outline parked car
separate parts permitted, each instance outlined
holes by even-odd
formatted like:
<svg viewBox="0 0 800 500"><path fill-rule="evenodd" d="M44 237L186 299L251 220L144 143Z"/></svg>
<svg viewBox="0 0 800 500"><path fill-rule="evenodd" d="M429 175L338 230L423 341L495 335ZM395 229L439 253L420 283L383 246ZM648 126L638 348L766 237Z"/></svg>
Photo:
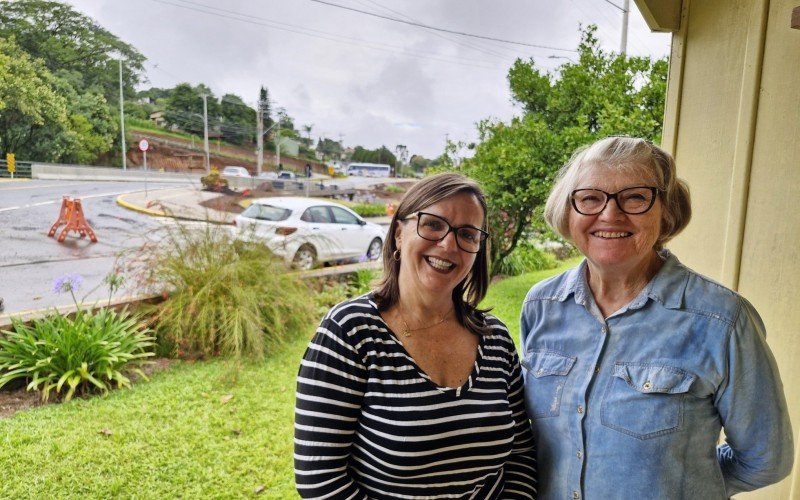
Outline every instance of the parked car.
<svg viewBox="0 0 800 500"><path fill-rule="evenodd" d="M251 176L247 169L243 167L239 166L225 166L221 174L222 176L233 177L244 177L249 178Z"/></svg>
<svg viewBox="0 0 800 500"><path fill-rule="evenodd" d="M354 212L340 204L325 200L297 197L277 197L255 199L248 208L235 218L236 231L241 238L263 241L271 251L299 269L308 270L321 263L361 258L373 260L379 259L386 232L384 227L364 220Z"/></svg>
<svg viewBox="0 0 800 500"><path fill-rule="evenodd" d="M272 171L268 171L266 172L262 172L256 177L259 179L266 179L271 180L278 179L278 175L276 172Z"/></svg>
<svg viewBox="0 0 800 500"><path fill-rule="evenodd" d="M283 180L296 180L296 175L294 172L286 171L282 171L278 173L278 177L276 178Z"/></svg>

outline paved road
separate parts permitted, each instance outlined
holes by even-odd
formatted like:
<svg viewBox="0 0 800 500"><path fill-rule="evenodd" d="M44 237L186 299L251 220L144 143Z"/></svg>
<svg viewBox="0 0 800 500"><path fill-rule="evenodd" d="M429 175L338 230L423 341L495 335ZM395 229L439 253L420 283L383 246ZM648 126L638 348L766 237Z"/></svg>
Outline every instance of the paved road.
<svg viewBox="0 0 800 500"><path fill-rule="evenodd" d="M158 219L122 208L115 203L120 194L142 191L145 184L138 182L29 181L0 182L0 237L2 241L0 253L0 295L5 301L5 313L17 313L29 310L53 307L71 303L71 297L53 294L52 280L67 273L76 273L83 276L85 283L78 295L82 296L97 286L114 267L117 254L123 250L137 247L144 241L144 237L162 224ZM62 244L47 236L47 232L58 216L63 195L81 198L87 221L94 230L99 240L96 244L71 234ZM86 297L88 301L105 298L107 291L101 287ZM149 182L147 191L154 192L163 188L175 188L174 184L155 185Z"/></svg>
<svg viewBox="0 0 800 500"><path fill-rule="evenodd" d="M69 273L80 274L84 279L84 285L77 295L88 302L107 298L107 290L102 284L103 278L116 267L119 253L140 247L148 236L165 224L183 223L170 218L152 217L163 208L168 213L184 217L225 221L232 216L227 213L218 215L198 205L200 200L217 195L201 191L189 183L182 187L173 183L133 182L28 180L24 181L0 181L0 296L5 300L5 309L0 315L0 325L12 314L70 305L73 299L68 295L56 295L52 289L54 279ZM98 237L97 244L71 234L63 244L46 235L58 216L63 195L81 199L86 218ZM396 179L349 178L335 180L343 188L367 188L375 183L392 182ZM117 297L137 294L131 286L118 292ZM142 212L128 209L149 207L155 199L161 202ZM119 199L129 208L117 205Z"/></svg>

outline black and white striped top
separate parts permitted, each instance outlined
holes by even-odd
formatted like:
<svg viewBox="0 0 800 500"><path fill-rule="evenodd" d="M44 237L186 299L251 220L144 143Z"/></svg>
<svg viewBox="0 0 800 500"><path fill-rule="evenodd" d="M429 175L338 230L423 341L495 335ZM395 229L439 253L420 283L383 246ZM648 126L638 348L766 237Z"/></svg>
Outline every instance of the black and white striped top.
<svg viewBox="0 0 800 500"><path fill-rule="evenodd" d="M336 305L323 319L303 358L298 375L295 417L295 475L298 491L303 498L365 499L402 498L440 498L509 499L534 498L536 470L533 440L525 408L520 366L514 346L505 326L493 316L485 315L493 333L480 337L478 354L472 374L461 388L439 387L421 370L383 320L370 294Z"/></svg>

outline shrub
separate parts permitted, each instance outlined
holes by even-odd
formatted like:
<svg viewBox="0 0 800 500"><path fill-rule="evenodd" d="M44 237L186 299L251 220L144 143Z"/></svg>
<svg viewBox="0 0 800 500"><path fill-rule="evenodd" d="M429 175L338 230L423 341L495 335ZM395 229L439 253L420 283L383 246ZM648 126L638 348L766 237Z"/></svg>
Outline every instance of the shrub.
<svg viewBox="0 0 800 500"><path fill-rule="evenodd" d="M262 357L272 344L279 343L288 335L308 326L314 314L313 303L308 299L309 289L297 278L287 273L288 268L261 243L236 240L227 227L208 224L199 230L179 224L167 227L158 241L142 248L136 261L145 269L144 284L163 293L165 300L146 309L152 316L152 323L159 341L161 353L183 357L224 355Z"/></svg>
<svg viewBox="0 0 800 500"><path fill-rule="evenodd" d="M365 217L383 216L387 214L385 204L365 203L359 203L357 204L350 205L350 208L360 216Z"/></svg>
<svg viewBox="0 0 800 500"><path fill-rule="evenodd" d="M201 184L207 189L215 191L220 191L228 187L228 183L227 179L223 178L220 174L216 169L212 169L212 171L208 175L201 177Z"/></svg>
<svg viewBox="0 0 800 500"><path fill-rule="evenodd" d="M5 336L0 338L0 388L12 380L21 378L30 379L27 390L40 390L44 401L48 401L51 390L60 395L65 388L64 400L69 401L75 393L83 394L94 388L106 393L115 382L118 388L129 386L131 382L126 375L132 372L144 376L139 367L153 353L148 350L154 345L150 330L143 326L137 317L130 315L127 311L117 312L107 307L94 312L79 309L72 318L56 313L34 321L29 326L17 318L12 318L13 331L3 331Z"/></svg>
<svg viewBox="0 0 800 500"><path fill-rule="evenodd" d="M385 187L385 191L392 193L403 193L407 190L401 186L393 184L390 184Z"/></svg>
<svg viewBox="0 0 800 500"><path fill-rule="evenodd" d="M497 274L508 276L516 276L525 273L556 268L557 264L556 258L553 254L537 248L531 244L526 242L518 245L511 254L501 261L499 265Z"/></svg>

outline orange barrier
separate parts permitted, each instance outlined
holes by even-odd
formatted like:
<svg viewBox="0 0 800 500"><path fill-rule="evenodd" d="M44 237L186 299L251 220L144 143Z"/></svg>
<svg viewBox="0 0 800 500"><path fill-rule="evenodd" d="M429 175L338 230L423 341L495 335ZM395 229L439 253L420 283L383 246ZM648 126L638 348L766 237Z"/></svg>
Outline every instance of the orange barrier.
<svg viewBox="0 0 800 500"><path fill-rule="evenodd" d="M71 231L78 232L81 238L85 237L87 234L92 242L98 242L97 237L92 229L86 221L82 208L81 202L79 198L71 199L67 196L64 196L57 221L52 225L48 233L48 237L53 237L61 225L65 226L57 237L57 241L62 242L66 239L67 233Z"/></svg>

